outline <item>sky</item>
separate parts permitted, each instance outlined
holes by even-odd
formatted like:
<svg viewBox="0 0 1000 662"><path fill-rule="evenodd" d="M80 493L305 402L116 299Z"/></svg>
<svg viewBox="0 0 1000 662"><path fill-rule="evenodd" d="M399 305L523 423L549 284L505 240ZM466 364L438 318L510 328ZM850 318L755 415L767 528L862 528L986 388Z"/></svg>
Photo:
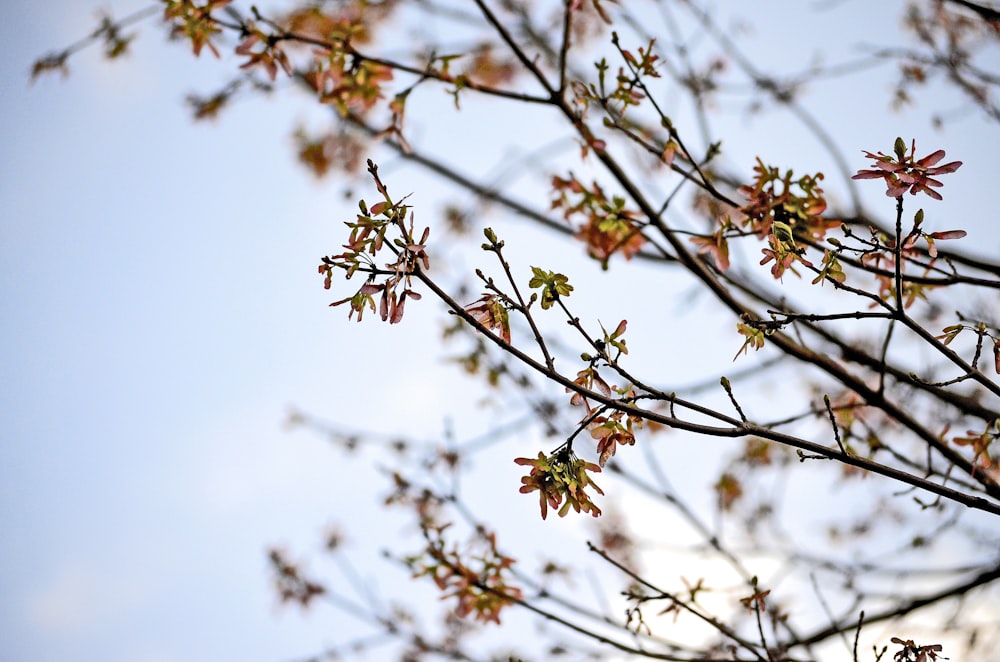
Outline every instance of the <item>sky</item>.
<svg viewBox="0 0 1000 662"><path fill-rule="evenodd" d="M181 44L166 44L158 25L144 24L130 58L108 64L95 49L73 58L69 78L48 77L29 86L27 73L37 56L72 42L92 29L95 3L63 0L46 3L10 3L0 29L0 145L0 514L0 660L287 660L320 651L340 626L328 613L279 609L269 583L264 550L274 544L307 551L318 549L324 524L346 520L362 551L368 536L386 524L369 487L379 476L368 463L346 459L318 436L289 430L283 423L292 407L381 432L433 437L451 419L466 436L482 429L469 414L478 393L439 368L444 352L435 344L441 316L430 306L411 308L401 329L347 322L316 275L318 257L335 249L355 205L296 166L290 135L294 122L310 119L300 103L277 97L237 104L216 123L193 123L182 99L223 80L218 65L193 60ZM941 136L950 155L965 160L968 178L955 177L946 195L957 200L976 194L996 169L996 132L983 140L970 120ZM846 107L838 122L858 149L889 149L898 130L880 102ZM985 254L1000 250L1000 233L988 219L969 219L957 203L953 213ZM724 109L719 125L780 135L780 121L754 123ZM769 142L772 160L810 160L795 140ZM109 4L121 16L146 3L120 0ZM399 356L386 357L385 344L400 346L398 331L408 335ZM808 36L789 34L788 49ZM365 566L365 577L384 576Z"/></svg>
<svg viewBox="0 0 1000 662"><path fill-rule="evenodd" d="M334 453L316 437L290 434L282 425L291 404L342 419L342 411L375 413L375 407L350 394L358 362L345 361L343 346L380 331L346 324L330 311L315 268L331 244L334 200L294 165L286 109L278 102L238 110L224 124L194 126L181 100L197 86L198 69L179 45L165 46L159 30L145 25L135 57L111 67L91 51L72 64L71 77L26 84L31 61L42 52L74 41L94 24L88 2L19 6L5 26L0 251L0 299L3 303L0 403L0 514L5 532L0 543L0 659L25 660L81 659L124 660L273 659L317 649L323 633L317 623L277 608L264 562L266 545L315 548L323 527L352 495ZM115 5L122 14L141 3Z"/></svg>

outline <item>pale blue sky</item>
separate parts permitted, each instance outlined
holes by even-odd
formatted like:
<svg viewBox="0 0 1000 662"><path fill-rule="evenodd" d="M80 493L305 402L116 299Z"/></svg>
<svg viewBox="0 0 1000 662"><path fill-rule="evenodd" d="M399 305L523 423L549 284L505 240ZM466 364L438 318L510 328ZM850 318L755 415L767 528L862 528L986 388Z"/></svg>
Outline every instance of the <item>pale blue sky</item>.
<svg viewBox="0 0 1000 662"><path fill-rule="evenodd" d="M355 420L388 432L435 435L447 415L457 415L462 435L479 431L466 415L477 391L452 392L454 371L433 372L443 352L436 346L438 316L433 305L411 306L403 328L347 323L345 310L331 311L315 270L318 257L336 248L355 203L314 182L294 161L289 135L295 121L310 117L301 104L277 98L239 103L216 123L193 124L181 99L190 91L206 91L224 78L215 63L196 62L180 44L166 45L158 25L144 25L131 58L105 63L95 48L72 59L69 79L45 78L29 88L26 75L37 55L72 42L92 28L93 2L11 4L0 28L0 103L0 311L0 658L12 660L272 660L317 653L341 631L329 612L305 615L276 609L264 563L264 548L273 542L310 552L317 548L324 523L343 520L365 556L367 529L396 525L379 514L369 482L377 475L362 461L349 465L317 437L283 431L282 422L290 404L341 422ZM996 131L983 138L969 121L937 137L923 124L902 124L888 115L882 87L842 106L834 123L861 168L860 149L890 149L893 137L919 131L918 148L943 146L967 164L945 189L957 226L969 227L983 254L1000 250L996 219L968 218L958 200L979 194L996 170ZM735 161L753 158L764 134L780 135L783 120L753 123L723 111L718 124ZM800 167L810 164L815 145L775 138L764 158ZM410 355L393 363L367 359L383 340L399 346L401 332ZM111 4L117 16L146 4L135 0ZM511 488L503 498L533 511ZM877 192L865 197L875 205L886 201ZM373 397L389 381L388 399Z"/></svg>
<svg viewBox="0 0 1000 662"><path fill-rule="evenodd" d="M264 562L264 546L273 542L314 549L324 526L351 492L334 454L319 440L282 431L286 407L292 403L337 417L341 401L354 412L364 406L328 375L343 374L342 342L379 331L347 325L330 311L314 270L318 258L331 243L331 200L293 165L287 114L279 103L253 102L218 125L192 125L182 97L207 81L180 45L166 46L159 30L145 25L134 58L109 66L92 50L73 62L69 80L48 79L28 88L26 74L34 57L92 29L89 3L20 7L4 22L2 178L0 182L0 297L3 309L0 402L0 513L4 529L0 549L0 658L15 660L92 659L123 660L270 659L313 651L323 642L323 628L291 612L277 615ZM116 5L120 13L142 2Z"/></svg>

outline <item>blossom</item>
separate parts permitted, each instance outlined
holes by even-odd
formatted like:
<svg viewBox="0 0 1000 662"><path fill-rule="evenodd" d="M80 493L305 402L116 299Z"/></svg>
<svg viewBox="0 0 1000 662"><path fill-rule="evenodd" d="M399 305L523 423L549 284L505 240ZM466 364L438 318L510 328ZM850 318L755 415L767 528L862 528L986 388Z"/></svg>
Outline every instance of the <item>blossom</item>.
<svg viewBox="0 0 1000 662"><path fill-rule="evenodd" d="M936 166L945 156L945 150L938 150L920 159L915 159L915 140L911 142L910 153L906 154L906 147L901 138L897 138L894 147L895 156L864 151L867 157L874 160L874 169L859 170L851 179L870 179L881 178L885 180L887 187L886 196L898 198L908 191L914 196L921 191L938 201L943 197L931 187L941 187L942 183L932 176L955 172L962 165L962 161L953 161L940 166Z"/></svg>

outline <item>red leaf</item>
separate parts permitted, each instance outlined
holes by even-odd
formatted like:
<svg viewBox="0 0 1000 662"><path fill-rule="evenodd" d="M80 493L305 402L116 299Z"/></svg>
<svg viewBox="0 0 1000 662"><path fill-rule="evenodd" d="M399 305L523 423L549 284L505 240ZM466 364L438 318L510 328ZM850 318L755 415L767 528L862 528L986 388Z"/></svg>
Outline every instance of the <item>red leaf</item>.
<svg viewBox="0 0 1000 662"><path fill-rule="evenodd" d="M953 230L949 231L933 232L928 235L938 240L958 239L963 238L967 235L967 232L963 230Z"/></svg>
<svg viewBox="0 0 1000 662"><path fill-rule="evenodd" d="M383 288L382 296L380 302L380 307L379 311L382 321L385 321L388 317L389 311L389 307L388 290Z"/></svg>
<svg viewBox="0 0 1000 662"><path fill-rule="evenodd" d="M917 163L921 166L927 167L928 166L932 166L940 161L946 154L944 150L938 150L920 159Z"/></svg>
<svg viewBox="0 0 1000 662"><path fill-rule="evenodd" d="M396 324L403 318L404 306L407 296L405 290L399 300L397 305L393 308L390 324Z"/></svg>

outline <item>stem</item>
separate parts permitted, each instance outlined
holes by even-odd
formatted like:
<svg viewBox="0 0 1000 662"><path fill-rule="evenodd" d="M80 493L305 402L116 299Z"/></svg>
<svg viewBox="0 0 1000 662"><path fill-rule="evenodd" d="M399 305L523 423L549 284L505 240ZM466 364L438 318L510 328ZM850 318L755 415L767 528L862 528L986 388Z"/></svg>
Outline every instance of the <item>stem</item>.
<svg viewBox="0 0 1000 662"><path fill-rule="evenodd" d="M896 202L895 244L894 249L894 284L896 307L896 314L900 318L906 315L903 308L902 289L902 261L903 257L902 252L902 229L903 197L898 195Z"/></svg>

